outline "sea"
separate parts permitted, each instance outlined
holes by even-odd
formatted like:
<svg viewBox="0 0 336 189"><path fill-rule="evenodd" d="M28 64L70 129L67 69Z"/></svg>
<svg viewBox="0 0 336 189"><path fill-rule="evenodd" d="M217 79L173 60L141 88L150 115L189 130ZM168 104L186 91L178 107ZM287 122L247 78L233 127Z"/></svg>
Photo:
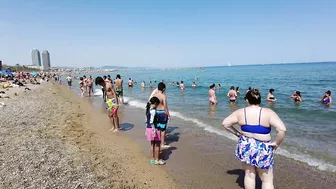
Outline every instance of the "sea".
<svg viewBox="0 0 336 189"><path fill-rule="evenodd" d="M175 69L131 69L118 72L92 74L92 77L110 75L113 79L119 73L124 81L124 100L130 106L144 110L149 96L158 83L163 79L167 87L166 92L171 116L190 122L190 129L197 127L220 136L236 140L236 137L226 131L221 124L224 118L237 109L245 107L244 95L249 86L260 89L262 96L262 106L270 108L278 114L287 127L287 137L276 153L295 160L303 162L325 171L336 172L336 104L328 107L317 101L323 97L325 91L330 90L333 95L336 91L336 63L299 63L295 64L275 64L211 67ZM221 89L215 90L218 102L217 106L209 106L208 95L209 85L214 84L221 84ZM229 104L227 93L231 86L240 87L240 92L237 104ZM273 104L266 103L266 97L270 88L276 89L274 93L277 102ZM299 104L295 103L290 97L296 90L300 91L303 101ZM102 101L101 87L95 86L95 101ZM185 85L185 90L181 91L178 86L171 84L182 81ZM130 88L126 85L129 78L137 82L135 86ZM78 81L74 80L74 89L79 95ZM146 88L140 88L143 80L146 84ZM196 89L191 86L194 81L197 85ZM148 87L151 80L153 84L153 88ZM274 128L271 135L277 135Z"/></svg>

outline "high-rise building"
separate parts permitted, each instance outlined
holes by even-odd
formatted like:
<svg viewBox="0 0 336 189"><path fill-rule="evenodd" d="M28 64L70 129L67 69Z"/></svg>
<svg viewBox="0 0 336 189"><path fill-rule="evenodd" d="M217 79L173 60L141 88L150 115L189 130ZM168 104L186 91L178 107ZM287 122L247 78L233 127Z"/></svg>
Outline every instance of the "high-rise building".
<svg viewBox="0 0 336 189"><path fill-rule="evenodd" d="M34 48L31 53L32 63L33 66L39 66L40 68L41 64L41 58L40 53L38 49Z"/></svg>
<svg viewBox="0 0 336 189"><path fill-rule="evenodd" d="M46 70L50 69L51 68L50 59L50 55L48 51L46 50L42 52L43 69Z"/></svg>

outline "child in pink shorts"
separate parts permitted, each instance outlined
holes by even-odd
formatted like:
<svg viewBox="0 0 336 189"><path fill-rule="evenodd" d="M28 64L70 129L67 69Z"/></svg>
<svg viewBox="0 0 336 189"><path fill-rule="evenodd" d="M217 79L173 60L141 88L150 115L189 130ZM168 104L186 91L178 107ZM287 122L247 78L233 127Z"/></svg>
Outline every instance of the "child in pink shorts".
<svg viewBox="0 0 336 189"><path fill-rule="evenodd" d="M166 163L161 159L159 159L161 139L160 137L161 135L160 131L156 128L155 127L154 123L156 111L157 106L160 104L160 100L156 97L152 97L148 103L147 102L146 113L146 135L149 142L150 140L151 146L150 150L151 152L151 158L152 158L150 162L152 164L159 165L163 165Z"/></svg>

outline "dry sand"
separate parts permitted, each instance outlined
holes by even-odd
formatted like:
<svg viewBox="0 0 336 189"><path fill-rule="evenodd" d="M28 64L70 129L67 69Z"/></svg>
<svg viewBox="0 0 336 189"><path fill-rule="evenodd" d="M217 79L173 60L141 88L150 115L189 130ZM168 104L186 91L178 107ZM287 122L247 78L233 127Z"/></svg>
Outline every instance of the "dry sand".
<svg viewBox="0 0 336 189"><path fill-rule="evenodd" d="M149 159L143 155L143 149L130 139L107 131L110 126L106 115L96 109L92 109L87 100L78 98L73 92L59 85L45 84L32 91L21 93L6 101L7 106L0 109L0 135L1 139L0 148L0 188L119 188L180 188L160 166L149 165Z"/></svg>

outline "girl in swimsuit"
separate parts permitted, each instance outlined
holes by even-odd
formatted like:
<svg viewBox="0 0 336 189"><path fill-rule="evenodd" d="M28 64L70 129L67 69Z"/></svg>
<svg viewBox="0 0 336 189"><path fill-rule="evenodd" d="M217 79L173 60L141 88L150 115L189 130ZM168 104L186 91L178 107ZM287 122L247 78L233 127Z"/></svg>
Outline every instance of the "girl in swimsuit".
<svg viewBox="0 0 336 189"><path fill-rule="evenodd" d="M320 101L324 104L328 106L332 103L331 92L330 90L329 90L325 92L325 94Z"/></svg>
<svg viewBox="0 0 336 189"><path fill-rule="evenodd" d="M156 97L151 97L146 107L146 134L147 138L151 145L150 149L151 153L151 158L150 163L156 165L164 165L165 163L160 157L161 138L161 134L156 122L157 122L156 109L160 103L160 100Z"/></svg>
<svg viewBox="0 0 336 189"><path fill-rule="evenodd" d="M119 104L119 102L115 92L114 89L108 88L106 92L107 97L106 102L107 107L109 115L108 113L108 115L113 126L112 131L115 132L119 131L119 120L117 112Z"/></svg>

